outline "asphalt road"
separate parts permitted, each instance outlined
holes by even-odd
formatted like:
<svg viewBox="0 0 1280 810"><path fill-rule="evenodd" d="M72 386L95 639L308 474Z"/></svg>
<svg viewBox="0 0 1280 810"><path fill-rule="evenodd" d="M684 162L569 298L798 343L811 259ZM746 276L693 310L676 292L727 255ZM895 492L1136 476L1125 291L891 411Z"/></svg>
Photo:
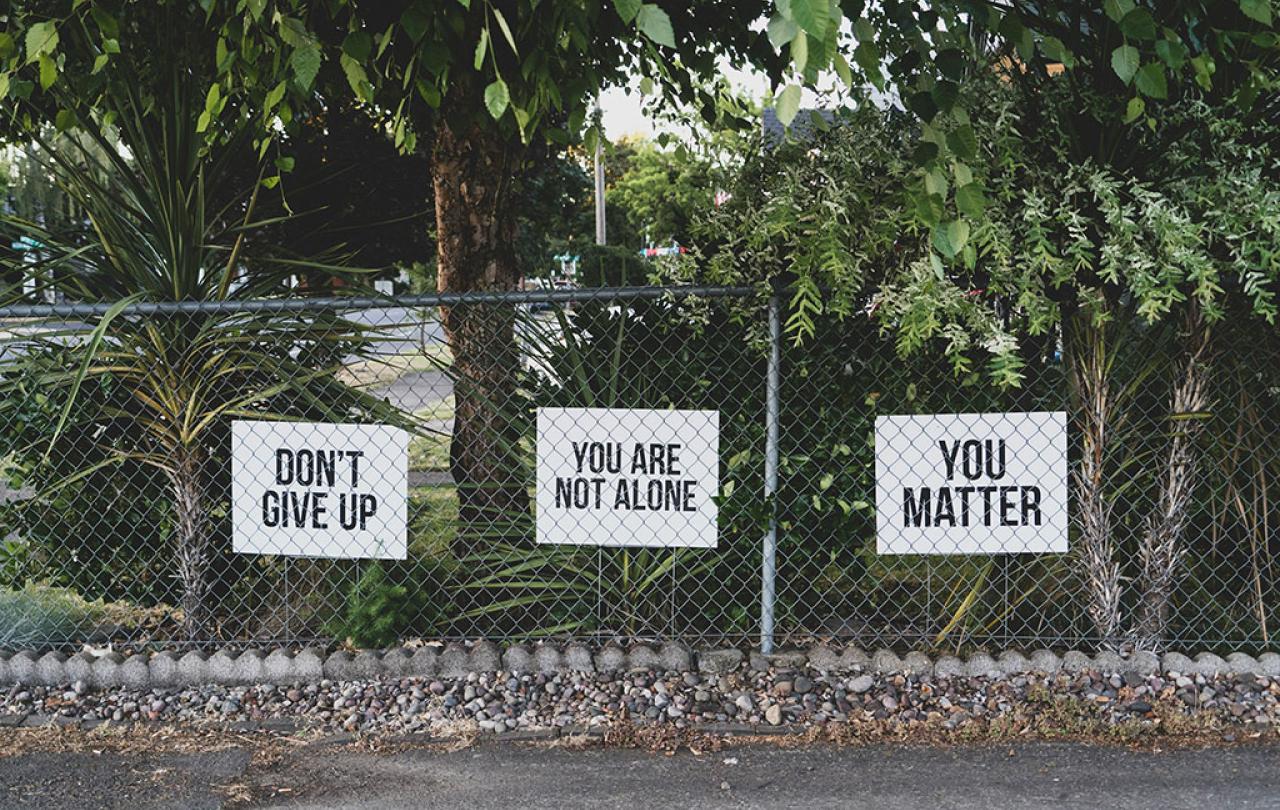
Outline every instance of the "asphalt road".
<svg viewBox="0 0 1280 810"><path fill-rule="evenodd" d="M983 808L1267 808L1280 808L1280 747L1260 746L1155 752L1066 744L1036 744L963 748L741 746L699 756L683 751L673 756L630 750L598 748L579 750L495 743L447 753L418 749L379 754L316 746L302 747L273 763L255 765L246 751L234 749L195 755L27 754L0 759L0 806L41 808L150 808L154 807L360 808L539 808L754 807Z"/></svg>

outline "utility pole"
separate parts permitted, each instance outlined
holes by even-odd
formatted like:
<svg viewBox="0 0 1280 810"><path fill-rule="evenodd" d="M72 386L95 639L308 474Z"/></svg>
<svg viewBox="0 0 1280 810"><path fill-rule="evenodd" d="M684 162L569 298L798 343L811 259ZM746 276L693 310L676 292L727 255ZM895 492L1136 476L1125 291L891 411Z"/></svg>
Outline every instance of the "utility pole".
<svg viewBox="0 0 1280 810"><path fill-rule="evenodd" d="M595 191L595 216L596 244L603 245L607 244L606 221L604 159L603 150L604 131L602 121L602 111L598 105L594 113L594 118L597 134L594 159Z"/></svg>
<svg viewBox="0 0 1280 810"><path fill-rule="evenodd" d="M595 182L595 220L596 242L599 246L607 244L605 196L605 182L603 152L603 133L596 141L594 162Z"/></svg>

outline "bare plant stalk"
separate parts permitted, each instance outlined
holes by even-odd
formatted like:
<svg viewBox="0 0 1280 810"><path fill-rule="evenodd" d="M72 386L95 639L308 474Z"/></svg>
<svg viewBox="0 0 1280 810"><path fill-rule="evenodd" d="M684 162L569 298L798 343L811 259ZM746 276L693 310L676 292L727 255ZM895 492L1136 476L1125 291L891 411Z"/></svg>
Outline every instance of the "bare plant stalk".
<svg viewBox="0 0 1280 810"><path fill-rule="evenodd" d="M1119 638L1121 586L1112 528L1112 507L1104 491L1104 463L1115 401L1109 382L1110 363L1104 326L1091 324L1085 316L1077 316L1070 340L1070 373L1078 430L1082 443L1081 461L1074 474L1079 506L1080 535L1077 547L1083 563L1088 594L1087 611L1096 635L1104 646L1114 646Z"/></svg>
<svg viewBox="0 0 1280 810"><path fill-rule="evenodd" d="M1188 309L1186 328L1188 347L1173 386L1170 405L1170 434L1167 460L1161 478L1156 509L1148 518L1139 546L1140 585L1141 589L1133 639L1139 649L1159 650L1167 638L1170 608L1177 575L1185 550L1183 541L1197 475L1195 442L1205 423L1199 416L1209 407L1209 333L1197 306Z"/></svg>
<svg viewBox="0 0 1280 810"><path fill-rule="evenodd" d="M208 513L204 498L203 463L201 450L192 448L184 448L175 455L173 468L167 471L174 493L178 570L183 589L181 600L184 615L183 626L184 634L189 642L210 641L212 632L210 610L208 603L208 571L210 559L211 532Z"/></svg>

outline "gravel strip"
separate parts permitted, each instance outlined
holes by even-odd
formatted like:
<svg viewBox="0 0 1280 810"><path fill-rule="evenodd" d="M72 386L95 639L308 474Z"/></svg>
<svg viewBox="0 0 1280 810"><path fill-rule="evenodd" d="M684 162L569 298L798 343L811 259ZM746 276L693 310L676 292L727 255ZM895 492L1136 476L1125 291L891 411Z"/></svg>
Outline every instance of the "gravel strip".
<svg viewBox="0 0 1280 810"><path fill-rule="evenodd" d="M625 673L552 673L472 672L459 677L340 681L327 679L292 685L214 685L186 688L94 689L81 682L51 686L15 685L0 693L0 725L51 723L85 726L152 721L246 723L283 730L305 726L334 732L450 736L474 732L508 734L512 732L606 730L621 724L667 726L683 729L738 727L797 730L826 726L871 724L900 730L1029 729L1049 734L1093 733L1108 727L1152 725L1174 730L1179 723L1270 735L1280 732L1280 677L1249 674L1232 675L1108 673L1100 670L1002 675L879 673L858 666L837 675L806 668L755 670L745 665L725 673L649 671Z"/></svg>

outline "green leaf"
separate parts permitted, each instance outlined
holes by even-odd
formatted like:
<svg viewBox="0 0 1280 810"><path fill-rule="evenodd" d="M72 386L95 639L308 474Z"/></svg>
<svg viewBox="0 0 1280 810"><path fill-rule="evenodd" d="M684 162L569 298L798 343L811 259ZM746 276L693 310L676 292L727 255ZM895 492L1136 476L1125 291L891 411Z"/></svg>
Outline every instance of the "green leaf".
<svg viewBox="0 0 1280 810"><path fill-rule="evenodd" d="M940 195L922 191L913 195L914 205L917 218L922 222L932 227L940 222L944 212L944 200Z"/></svg>
<svg viewBox="0 0 1280 810"><path fill-rule="evenodd" d="M1145 111L1145 102L1140 96L1135 96L1128 101L1124 123L1131 123L1143 115Z"/></svg>
<svg viewBox="0 0 1280 810"><path fill-rule="evenodd" d="M861 43L873 42L875 38L874 30L868 20L864 18L859 18L854 25L854 32L856 40Z"/></svg>
<svg viewBox="0 0 1280 810"><path fill-rule="evenodd" d="M484 94L485 105L493 119L499 120L508 107L510 100L508 88L505 82L500 77L486 87Z"/></svg>
<svg viewBox="0 0 1280 810"><path fill-rule="evenodd" d="M342 45L343 52L357 61L364 62L369 58L372 48L372 37L367 31L355 31L348 34Z"/></svg>
<svg viewBox="0 0 1280 810"><path fill-rule="evenodd" d="M349 85L358 98L367 102L372 101L372 86L368 80L366 72L362 64L344 53L340 58L340 63Z"/></svg>
<svg viewBox="0 0 1280 810"><path fill-rule="evenodd" d="M794 21L775 14L770 20L767 29L767 35L770 42L776 50L780 50L784 46L794 40L800 29Z"/></svg>
<svg viewBox="0 0 1280 810"><path fill-rule="evenodd" d="M1181 41L1174 39L1160 39L1155 44L1155 51L1164 63L1173 71L1180 71L1184 64L1187 56L1187 48Z"/></svg>
<svg viewBox="0 0 1280 810"><path fill-rule="evenodd" d="M57 78L57 68L55 60L46 53L38 58L39 64L39 81L42 89L47 89L53 85Z"/></svg>
<svg viewBox="0 0 1280 810"><path fill-rule="evenodd" d="M291 156L283 156L275 159L274 164L279 170L282 173L289 173L293 171L295 164L295 158Z"/></svg>
<svg viewBox="0 0 1280 810"><path fill-rule="evenodd" d="M496 5L491 7L500 28L512 52L518 55L519 53L515 40L504 16Z"/></svg>
<svg viewBox="0 0 1280 810"><path fill-rule="evenodd" d="M303 90L310 90L318 73L321 63L321 55L320 48L316 45L310 43L302 47L296 48L291 55L290 63L296 81Z"/></svg>
<svg viewBox="0 0 1280 810"><path fill-rule="evenodd" d="M76 116L71 110L65 109L61 109L56 113L55 122L56 131L63 132L75 126L76 122Z"/></svg>
<svg viewBox="0 0 1280 810"><path fill-rule="evenodd" d="M0 59L9 59L15 52L16 47L12 36L5 32L0 31Z"/></svg>
<svg viewBox="0 0 1280 810"><path fill-rule="evenodd" d="M790 126L798 111L801 99L801 87L793 84L783 89L776 99L775 110L779 121L785 126Z"/></svg>
<svg viewBox="0 0 1280 810"><path fill-rule="evenodd" d="M1137 48L1129 45L1122 45L1113 50L1111 57L1111 65L1114 72L1126 85L1132 81L1139 68L1140 56Z"/></svg>
<svg viewBox="0 0 1280 810"><path fill-rule="evenodd" d="M1240 0L1240 7L1243 14L1252 19L1266 26L1270 26L1272 22L1272 12L1270 0Z"/></svg>
<svg viewBox="0 0 1280 810"><path fill-rule="evenodd" d="M639 85L639 89L642 95L652 95L654 90L653 80L648 76L643 76L640 81Z"/></svg>
<svg viewBox="0 0 1280 810"><path fill-rule="evenodd" d="M41 56L52 53L56 49L59 39L55 24L51 20L34 24L28 29L25 39L26 57L27 63L36 62Z"/></svg>
<svg viewBox="0 0 1280 810"><path fill-rule="evenodd" d="M946 138L947 147L958 156L966 160L971 159L976 155L978 146L976 136L971 125L965 124L947 133Z"/></svg>
<svg viewBox="0 0 1280 810"><path fill-rule="evenodd" d="M473 61L473 68L478 71L481 69L486 54L489 41L488 29L484 27L481 31L475 51Z"/></svg>
<svg viewBox="0 0 1280 810"><path fill-rule="evenodd" d="M212 116L209 110L205 109L199 116L196 125L196 132L201 133L205 132L211 124Z"/></svg>
<svg viewBox="0 0 1280 810"><path fill-rule="evenodd" d="M952 48L940 51L935 59L935 63L939 71L948 79L958 82L963 78L966 65L966 60L960 50Z"/></svg>
<svg viewBox="0 0 1280 810"><path fill-rule="evenodd" d="M1055 37L1050 36L1044 38L1043 45L1043 50L1047 58L1053 61L1060 63L1069 69L1075 66L1075 59L1074 55L1065 45L1062 41Z"/></svg>
<svg viewBox="0 0 1280 810"><path fill-rule="evenodd" d="M657 44L672 48L676 47L674 33L670 19L665 11L655 4L642 4L636 18L638 28L646 37Z"/></svg>
<svg viewBox="0 0 1280 810"><path fill-rule="evenodd" d="M424 12L416 6L411 6L401 15L400 24L413 42L417 43L424 37L430 22Z"/></svg>
<svg viewBox="0 0 1280 810"><path fill-rule="evenodd" d="M963 220L953 220L948 222L941 223L934 228L932 238L933 245L939 252L948 258L954 258L964 247L968 240L970 228L967 222Z"/></svg>
<svg viewBox="0 0 1280 810"><path fill-rule="evenodd" d="M1126 37L1143 40L1153 40L1156 36L1156 27L1154 19L1149 11L1143 8L1135 8L1125 14L1119 23L1120 30Z"/></svg>
<svg viewBox="0 0 1280 810"><path fill-rule="evenodd" d="M8 73L0 73L0 100L6 97L8 93L10 85L10 77Z"/></svg>
<svg viewBox="0 0 1280 810"><path fill-rule="evenodd" d="M960 187L956 191L956 205L958 210L966 216L975 219L979 219L984 215L987 202L981 185L977 183L970 183Z"/></svg>
<svg viewBox="0 0 1280 810"><path fill-rule="evenodd" d="M105 68L109 61L110 55L106 53L102 53L95 56L94 64L91 71L91 75L95 75Z"/></svg>
<svg viewBox="0 0 1280 810"><path fill-rule="evenodd" d="M1128 13L1134 8L1134 4L1133 0L1104 0L1104 10L1107 16L1114 22L1119 23L1127 13Z"/></svg>
<svg viewBox="0 0 1280 810"><path fill-rule="evenodd" d="M616 11L624 23L629 24L635 19L642 5L641 0L613 0L613 4Z"/></svg>
<svg viewBox="0 0 1280 810"><path fill-rule="evenodd" d="M1161 99L1168 98L1167 81L1164 67L1161 63L1153 62L1142 67L1137 73L1135 85L1139 92L1152 98Z"/></svg>
<svg viewBox="0 0 1280 810"><path fill-rule="evenodd" d="M791 0L791 7L792 17L804 31L816 38L821 39L825 36L829 21L830 5L828 0Z"/></svg>

